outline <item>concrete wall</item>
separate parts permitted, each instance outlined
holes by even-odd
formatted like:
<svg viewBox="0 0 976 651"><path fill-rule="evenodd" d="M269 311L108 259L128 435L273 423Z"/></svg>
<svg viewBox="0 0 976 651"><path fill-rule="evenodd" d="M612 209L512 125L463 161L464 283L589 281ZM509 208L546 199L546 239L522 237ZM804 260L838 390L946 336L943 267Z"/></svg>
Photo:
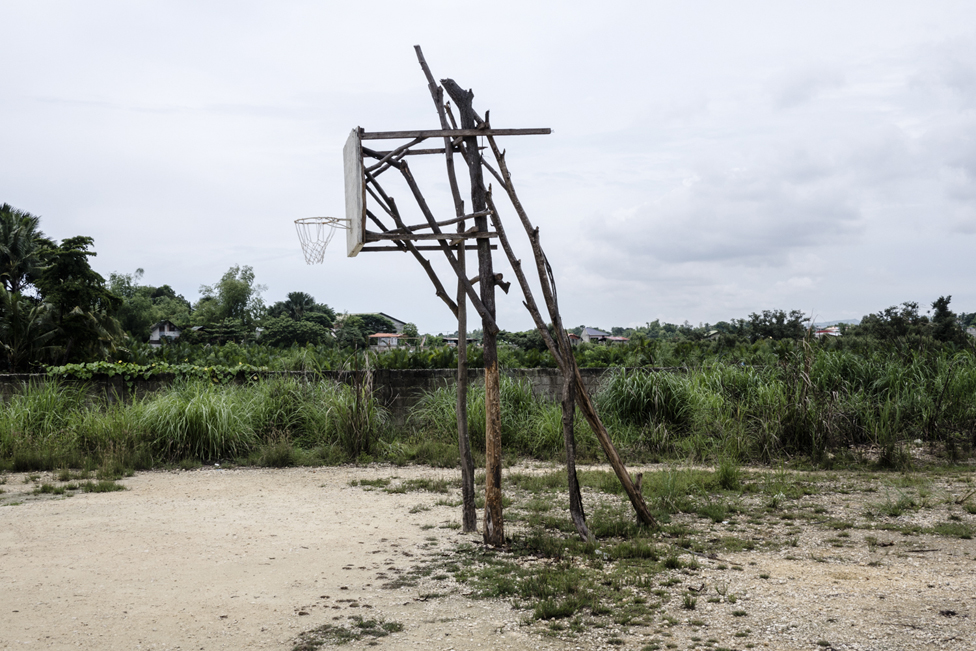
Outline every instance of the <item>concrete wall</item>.
<svg viewBox="0 0 976 651"><path fill-rule="evenodd" d="M396 420L402 422L425 393L441 388L456 386L456 369L402 370L379 369L373 372L373 390L378 399L389 409ZM98 376L90 380L72 380L67 382L86 387L95 395L100 395L112 400L130 400L134 397L143 397L166 387L175 379L171 376L156 376L149 380L136 379L130 385L121 377ZM559 400L561 389L561 377L557 369L540 368L536 369L501 369L502 375L530 383L534 395L553 400ZM42 374L0 374L0 397L4 402L28 383L47 383L51 378ZM582 376L592 396L599 391L603 378L614 369L598 368L581 369ZM482 369L469 369L469 386L483 385L484 377ZM331 371L322 373L326 377L342 382L351 382L351 372ZM265 373L264 376L288 376L305 377L303 373Z"/></svg>
<svg viewBox="0 0 976 651"><path fill-rule="evenodd" d="M455 369L432 369L428 370L374 370L374 392L383 404L387 406L398 421L405 418L425 393L441 388L457 386L457 373ZM540 368L536 369L501 369L501 375L529 383L535 396L555 401L560 399L561 391L561 376L558 369ZM582 378L592 396L600 389L604 377L614 369L598 368L581 369ZM484 386L484 374L482 369L469 369L469 386Z"/></svg>

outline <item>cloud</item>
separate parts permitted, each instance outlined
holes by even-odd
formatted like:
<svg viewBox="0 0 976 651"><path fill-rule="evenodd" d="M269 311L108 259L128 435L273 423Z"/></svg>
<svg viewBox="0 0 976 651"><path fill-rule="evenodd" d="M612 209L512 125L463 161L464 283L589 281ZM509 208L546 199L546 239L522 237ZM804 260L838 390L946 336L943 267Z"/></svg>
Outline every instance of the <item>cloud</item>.
<svg viewBox="0 0 976 651"><path fill-rule="evenodd" d="M807 103L828 91L841 88L845 82L844 76L839 69L823 65L816 65L787 71L781 74L771 82L769 90L775 105L782 109L790 109Z"/></svg>
<svg viewBox="0 0 976 651"><path fill-rule="evenodd" d="M796 166L761 165L751 169L708 170L689 178L664 196L635 210L630 215L602 219L595 230L595 238L609 245L613 243L626 255L671 264L675 263L727 261L745 265L783 266L793 250L850 240L859 234L861 216L857 207L817 166L807 163Z"/></svg>

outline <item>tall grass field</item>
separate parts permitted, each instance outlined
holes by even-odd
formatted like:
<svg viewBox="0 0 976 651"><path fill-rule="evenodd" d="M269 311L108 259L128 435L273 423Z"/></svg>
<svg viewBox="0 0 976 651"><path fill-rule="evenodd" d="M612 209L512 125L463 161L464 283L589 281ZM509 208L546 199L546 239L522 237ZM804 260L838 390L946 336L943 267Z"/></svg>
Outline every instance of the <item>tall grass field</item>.
<svg viewBox="0 0 976 651"><path fill-rule="evenodd" d="M616 444L629 460L677 459L699 461L769 462L798 457L816 465L855 462L863 450L872 450L872 464L901 469L911 462L906 449L921 444L952 461L970 457L976 440L976 359L968 352L952 355L860 354L845 350L815 350L799 347L772 363L755 366L712 360L681 371L612 370L596 398L599 411ZM110 465L136 469L220 462L274 466L376 461L457 465L455 389L443 387L424 396L403 425L395 425L384 408L360 388L327 380L271 378L240 385L222 385L195 379L182 380L157 393L125 403L105 400L79 386L53 380L24 386L0 407L0 469L19 471ZM557 460L564 454L559 403L534 396L528 384L507 378L502 383L502 436L506 455ZM469 424L473 450L484 449L484 392L474 387L468 394ZM577 417L578 456L583 460L600 460L600 449L582 417Z"/></svg>

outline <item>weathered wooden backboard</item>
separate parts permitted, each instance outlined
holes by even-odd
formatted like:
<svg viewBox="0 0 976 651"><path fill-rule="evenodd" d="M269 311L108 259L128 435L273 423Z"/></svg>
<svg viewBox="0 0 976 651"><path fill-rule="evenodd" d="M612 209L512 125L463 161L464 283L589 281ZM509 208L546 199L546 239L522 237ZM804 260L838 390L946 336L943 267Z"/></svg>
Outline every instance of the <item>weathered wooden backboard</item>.
<svg viewBox="0 0 976 651"><path fill-rule="evenodd" d="M362 154L362 146L359 129L355 128L351 132L344 146L343 152L345 195L346 217L349 221L349 228L347 232L347 257L355 257L363 247L365 235L365 216L366 210L364 170Z"/></svg>

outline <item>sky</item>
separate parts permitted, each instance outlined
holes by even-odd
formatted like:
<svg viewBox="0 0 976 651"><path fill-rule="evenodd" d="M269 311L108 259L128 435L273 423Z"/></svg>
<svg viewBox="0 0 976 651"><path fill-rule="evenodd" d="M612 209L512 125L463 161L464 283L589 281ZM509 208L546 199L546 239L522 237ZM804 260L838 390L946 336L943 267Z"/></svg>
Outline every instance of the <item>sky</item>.
<svg viewBox="0 0 976 651"><path fill-rule="evenodd" d="M976 4L968 1L758 2L398 2L340 3L306 0L189 2L6 0L0 6L5 46L0 66L0 201L41 217L41 229L55 240L85 234L95 239L93 267L104 276L144 269L143 284L168 284L192 301L234 265L251 265L268 304L301 290L341 312L385 312L430 333L455 331L456 323L416 261L401 253L364 253L349 259L339 234L320 265L306 266L293 224L296 218L344 214L342 147L352 127L375 131L439 128L438 118L412 46L420 44L436 78L449 77L475 92L474 107L498 128L551 127L552 135L510 137L502 142L519 196L540 235L554 272L565 325L639 326L651 321L714 323L769 309L800 309L818 321L854 319L909 300L927 309L938 296L951 295L956 312L976 312L973 254L976 249ZM439 219L454 216L442 159L409 160ZM498 323L506 331L533 327L515 284L509 295L498 293ZM510 236L523 234L514 210L498 206ZM442 281L451 288L450 268L430 253ZM515 280L499 251L495 269ZM532 256L521 242L519 253L528 266ZM411 198L397 189L401 207Z"/></svg>

